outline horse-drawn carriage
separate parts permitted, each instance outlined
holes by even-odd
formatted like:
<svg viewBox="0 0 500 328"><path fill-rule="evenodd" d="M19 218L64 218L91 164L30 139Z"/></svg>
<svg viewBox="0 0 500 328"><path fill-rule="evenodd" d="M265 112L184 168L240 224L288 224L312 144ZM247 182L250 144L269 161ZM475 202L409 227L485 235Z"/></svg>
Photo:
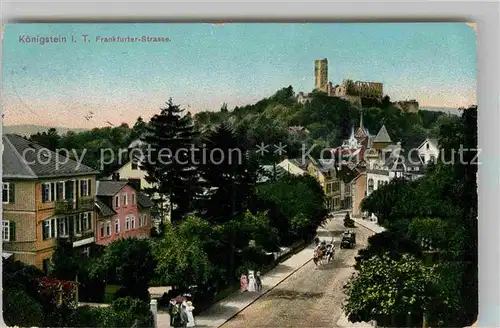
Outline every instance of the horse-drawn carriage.
<svg viewBox="0 0 500 328"><path fill-rule="evenodd" d="M340 247L341 248L355 248L356 244L356 233L348 230L343 233L341 242Z"/></svg>
<svg viewBox="0 0 500 328"><path fill-rule="evenodd" d="M320 264L329 263L333 258L335 250L334 248L333 241L327 244L326 241L319 242L318 238L316 241L316 246L314 250L313 260L316 266Z"/></svg>

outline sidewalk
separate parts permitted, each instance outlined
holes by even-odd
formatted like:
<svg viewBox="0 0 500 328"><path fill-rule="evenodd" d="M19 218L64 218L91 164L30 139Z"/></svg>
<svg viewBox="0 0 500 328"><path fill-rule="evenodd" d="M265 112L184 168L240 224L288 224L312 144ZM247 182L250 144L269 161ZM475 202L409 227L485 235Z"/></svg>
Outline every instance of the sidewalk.
<svg viewBox="0 0 500 328"><path fill-rule="evenodd" d="M312 254L314 247L313 243L303 250L293 255L285 261L279 264L273 269L262 277L263 286L261 293L253 292L246 292L244 293L236 292L225 299L215 304L195 318L196 323L196 327L219 327L250 305L262 296L274 288L302 267L312 260ZM158 313L158 327L169 327L169 315L166 313ZM327 231L319 227L318 231Z"/></svg>
<svg viewBox="0 0 500 328"><path fill-rule="evenodd" d="M386 230L385 228L381 226L374 222L368 220L358 219L354 218L353 220L358 224L374 232L375 233L380 233Z"/></svg>

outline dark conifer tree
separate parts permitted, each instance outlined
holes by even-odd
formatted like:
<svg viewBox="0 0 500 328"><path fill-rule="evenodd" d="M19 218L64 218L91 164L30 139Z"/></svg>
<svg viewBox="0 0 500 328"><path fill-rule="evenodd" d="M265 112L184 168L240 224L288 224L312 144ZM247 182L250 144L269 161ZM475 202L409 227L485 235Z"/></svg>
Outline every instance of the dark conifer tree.
<svg viewBox="0 0 500 328"><path fill-rule="evenodd" d="M208 132L202 139L204 146L204 158L200 166L200 175L205 193L200 199L198 204L203 217L217 223L222 223L232 219L234 215L238 214L247 209L250 200L253 194L256 179L257 165L253 161L243 141L239 139L231 128L226 123L222 123L213 131Z"/></svg>
<svg viewBox="0 0 500 328"><path fill-rule="evenodd" d="M171 217L172 222L177 222L192 210L193 199L196 194L196 189L198 177L192 154L196 134L190 117L182 115L183 110L169 98L166 108L161 108L161 113L154 116L147 127L146 132L141 139L145 144L144 157L140 167L147 172L146 181L155 186L145 191L151 194L157 193L169 200Z"/></svg>

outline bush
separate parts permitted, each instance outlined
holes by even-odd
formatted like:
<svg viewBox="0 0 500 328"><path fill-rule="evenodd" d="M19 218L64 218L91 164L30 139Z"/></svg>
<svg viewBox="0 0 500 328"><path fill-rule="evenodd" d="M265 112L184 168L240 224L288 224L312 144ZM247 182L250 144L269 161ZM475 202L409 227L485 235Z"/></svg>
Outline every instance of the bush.
<svg viewBox="0 0 500 328"><path fill-rule="evenodd" d="M41 326L44 314L42 306L34 298L30 296L22 289L4 288L3 293L3 316L5 324L11 327L15 326L26 327L37 327Z"/></svg>
<svg viewBox="0 0 500 328"><path fill-rule="evenodd" d="M121 298L114 301L109 308L107 308L102 312L101 323L100 327L131 327L134 325L137 327L154 327L154 320L148 304L140 300L129 298Z"/></svg>

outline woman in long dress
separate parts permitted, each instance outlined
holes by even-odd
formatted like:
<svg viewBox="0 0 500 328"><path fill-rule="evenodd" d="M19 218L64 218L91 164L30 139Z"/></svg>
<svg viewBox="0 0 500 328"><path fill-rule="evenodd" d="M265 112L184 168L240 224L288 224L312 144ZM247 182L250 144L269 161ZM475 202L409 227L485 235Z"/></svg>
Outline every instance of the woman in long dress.
<svg viewBox="0 0 500 328"><path fill-rule="evenodd" d="M246 291L247 291L248 285L248 280L246 275L244 274L242 274L240 278L240 283L241 291L242 293Z"/></svg>
<svg viewBox="0 0 500 328"><path fill-rule="evenodd" d="M249 271L248 280L248 291L251 292L255 292L256 290L256 282L254 274L254 271Z"/></svg>
<svg viewBox="0 0 500 328"><path fill-rule="evenodd" d="M187 310L188 320L187 327L195 327L195 322L193 312L195 308L194 307L191 301L188 301L187 303L186 312Z"/></svg>

